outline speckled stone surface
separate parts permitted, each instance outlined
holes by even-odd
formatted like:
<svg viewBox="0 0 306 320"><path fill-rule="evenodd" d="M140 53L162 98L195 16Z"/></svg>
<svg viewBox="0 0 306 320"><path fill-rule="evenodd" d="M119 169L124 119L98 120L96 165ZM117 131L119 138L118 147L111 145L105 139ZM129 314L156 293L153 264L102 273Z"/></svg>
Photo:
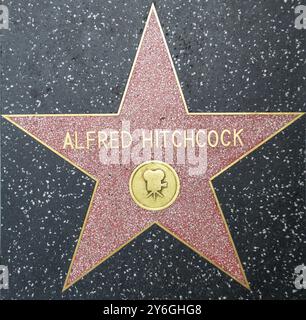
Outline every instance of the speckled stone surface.
<svg viewBox="0 0 306 320"><path fill-rule="evenodd" d="M199 298L203 299L250 298L302 298L305 292L294 289L294 267L306 261L305 245L304 150L304 119L302 118L247 158L215 180L214 184L238 251L253 290L249 292L159 228L154 226L62 295L61 290L73 251L71 244L77 241L93 188L93 182L57 156L2 119L2 248L1 263L9 266L11 274L9 291L0 291L1 298L90 298L97 299L120 298ZM66 1L17 2L7 3L11 10L11 31L1 36L2 52L1 113L92 113L115 112L118 107L151 2L147 1L120 2ZM277 4L247 1L205 1L189 3L184 1L157 1L156 5L189 108L193 111L305 111L305 33L293 29L294 12L290 1Z"/></svg>

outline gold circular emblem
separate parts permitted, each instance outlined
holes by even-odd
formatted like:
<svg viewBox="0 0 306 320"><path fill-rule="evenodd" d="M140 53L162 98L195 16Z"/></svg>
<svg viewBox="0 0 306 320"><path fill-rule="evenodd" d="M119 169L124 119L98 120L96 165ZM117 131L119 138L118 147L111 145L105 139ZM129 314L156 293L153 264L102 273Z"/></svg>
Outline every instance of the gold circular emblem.
<svg viewBox="0 0 306 320"><path fill-rule="evenodd" d="M179 193L180 187L180 183L179 178L176 172L169 164L159 161L148 161L150 162L145 162L136 167L131 176L129 184L131 196L136 203L141 207L147 210L158 211L167 208L175 201Z"/></svg>

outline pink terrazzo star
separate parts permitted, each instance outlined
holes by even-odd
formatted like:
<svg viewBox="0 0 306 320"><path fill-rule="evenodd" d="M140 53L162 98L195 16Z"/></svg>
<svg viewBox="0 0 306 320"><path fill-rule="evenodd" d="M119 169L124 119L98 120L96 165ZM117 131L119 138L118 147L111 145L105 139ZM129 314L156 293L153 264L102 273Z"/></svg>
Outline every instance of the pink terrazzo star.
<svg viewBox="0 0 306 320"><path fill-rule="evenodd" d="M94 192L64 286L64 291L153 224L156 223L245 287L250 288L228 229L211 182L213 178L300 117L300 113L232 113L213 113L205 114L188 113L184 100L154 6L152 6L118 114L107 115L103 114L85 115L9 115L5 118L97 181ZM203 128L210 130L234 129L238 127L244 127L244 145L230 148L220 146L208 149L208 166L205 176L189 176L186 166L173 164L181 183L180 195L171 206L158 212L148 211L140 208L132 199L129 190L129 179L136 165L132 164L106 166L100 163L98 147L87 150L72 150L63 148L64 135L67 131L83 133L109 128L119 131L122 121L130 121L132 130L139 128L151 129L162 128L176 129Z"/></svg>

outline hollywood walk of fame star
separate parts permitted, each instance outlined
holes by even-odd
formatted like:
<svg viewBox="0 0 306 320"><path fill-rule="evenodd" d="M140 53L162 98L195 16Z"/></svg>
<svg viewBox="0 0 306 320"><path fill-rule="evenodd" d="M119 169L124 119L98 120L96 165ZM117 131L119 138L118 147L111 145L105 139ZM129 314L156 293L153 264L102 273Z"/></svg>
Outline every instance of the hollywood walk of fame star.
<svg viewBox="0 0 306 320"><path fill-rule="evenodd" d="M3 116L22 130L85 173L96 182L93 194L64 285L64 291L128 243L155 223L206 259L229 276L233 278L246 288L250 287L212 184L213 179L299 118L303 113L189 113L177 77L173 63L153 4L152 5L122 100L117 114L15 115ZM172 165L180 180L180 193L170 207L154 212L139 207L132 198L129 189L129 180L135 167L134 163L103 166L99 160L97 148L72 150L68 148L63 148L63 137L66 132L78 132L97 131L103 128L118 129L124 120L130 121L132 128L144 128L152 130L159 127L175 129L180 128L234 129L240 126L244 127L244 145L227 148L223 146L208 149L208 167L204 176L190 176L184 166Z"/></svg>

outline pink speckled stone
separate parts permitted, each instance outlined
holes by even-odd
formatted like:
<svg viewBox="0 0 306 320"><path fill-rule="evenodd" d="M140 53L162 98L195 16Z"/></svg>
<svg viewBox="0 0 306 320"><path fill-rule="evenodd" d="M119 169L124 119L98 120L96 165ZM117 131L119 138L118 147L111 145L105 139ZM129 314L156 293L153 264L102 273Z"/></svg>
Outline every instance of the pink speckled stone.
<svg viewBox="0 0 306 320"><path fill-rule="evenodd" d="M97 187L84 225L84 229L66 280L65 288L69 287L137 234L156 221L162 226L243 285L248 286L247 281L221 212L219 210L209 183L209 179L296 118L297 114L243 114L227 115L223 114L195 115L187 114L163 38L154 9L150 16L120 114L116 116L34 116L10 116L9 119L23 129L93 176L97 181ZM188 175L187 168L183 165L173 165L179 176L181 184L180 194L172 206L159 212L146 211L135 204L130 195L129 188L129 179L135 165L104 165L100 162L98 149L84 150L73 150L63 149L63 141L66 131L84 133L109 128L119 130L123 120L130 120L132 130L139 128L152 129L159 128L176 129L201 128L218 130L240 128L244 129L244 146L226 148L221 146L208 149L208 168L205 176L193 177Z"/></svg>

